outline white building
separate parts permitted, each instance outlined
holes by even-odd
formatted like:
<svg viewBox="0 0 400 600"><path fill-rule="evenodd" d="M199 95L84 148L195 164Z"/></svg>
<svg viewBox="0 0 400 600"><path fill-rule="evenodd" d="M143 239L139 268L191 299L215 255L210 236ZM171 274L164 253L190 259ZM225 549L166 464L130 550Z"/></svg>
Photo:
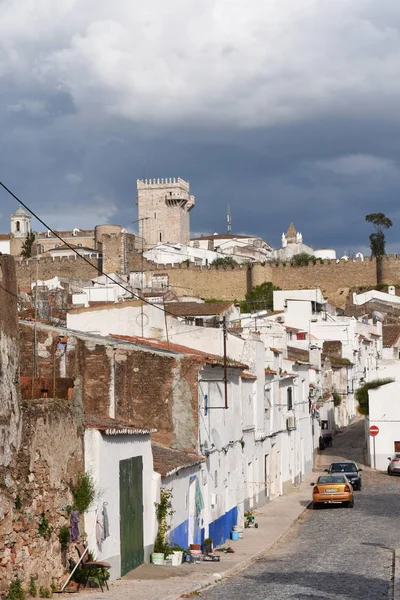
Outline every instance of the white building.
<svg viewBox="0 0 400 600"><path fill-rule="evenodd" d="M238 235L229 233L223 234L215 234L191 239L190 244L193 248L216 252L218 256L230 256L239 263L250 262L260 262L272 259L272 247L264 239L254 236Z"/></svg>
<svg viewBox="0 0 400 600"><path fill-rule="evenodd" d="M96 559L109 562L112 566L110 573L112 579L117 579L150 558L155 536L154 502L156 489L153 479L153 463L150 434L155 430L141 428L105 416L87 415L85 422L84 447L85 471L92 474L96 488L96 499L94 504L84 517L89 548L96 549ZM108 524L109 535L106 535L105 520ZM131 520L134 513L135 521Z"/></svg>
<svg viewBox="0 0 400 600"><path fill-rule="evenodd" d="M400 392L400 381L398 380L373 389L369 390L369 418L366 419L366 436L369 461L370 466L374 467L379 470L386 470L389 464L388 457L391 457L394 452L400 452L400 404L398 399ZM369 426L377 426L379 430L379 434L373 437L369 435Z"/></svg>

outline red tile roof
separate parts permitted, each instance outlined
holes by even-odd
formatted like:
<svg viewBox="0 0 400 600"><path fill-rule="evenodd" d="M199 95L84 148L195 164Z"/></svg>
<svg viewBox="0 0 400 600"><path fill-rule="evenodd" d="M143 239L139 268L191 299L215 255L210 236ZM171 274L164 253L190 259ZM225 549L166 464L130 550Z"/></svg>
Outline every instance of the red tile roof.
<svg viewBox="0 0 400 600"><path fill-rule="evenodd" d="M383 346L386 347L393 347L398 341L400 337L400 325L394 324L388 324L382 326Z"/></svg>
<svg viewBox="0 0 400 600"><path fill-rule="evenodd" d="M157 431L156 429L146 428L124 421L115 419L107 416L91 414L85 414L84 419L84 425L86 429L96 429L99 431L103 432L107 435L130 434L140 434L144 435L153 433Z"/></svg>
<svg viewBox="0 0 400 600"><path fill-rule="evenodd" d="M283 352L282 350L272 347L268 348L274 353L278 354L282 354Z"/></svg>
<svg viewBox="0 0 400 600"><path fill-rule="evenodd" d="M206 461L205 457L194 454L187 453L183 451L173 449L168 447L153 443L152 446L154 471L161 474L162 477L167 477L176 473L180 470L196 466Z"/></svg>
<svg viewBox="0 0 400 600"><path fill-rule="evenodd" d="M0 241L6 241L10 239L11 235L9 234L0 234Z"/></svg>
<svg viewBox="0 0 400 600"><path fill-rule="evenodd" d="M296 347L289 346L287 347L288 359L291 360L298 361L309 362L310 358L309 351L305 349Z"/></svg>
<svg viewBox="0 0 400 600"><path fill-rule="evenodd" d="M127 336L110 334L113 338L145 346L149 348L189 355L196 358L200 361L208 364L222 366L223 364L223 357L215 355L184 346L158 339L148 338L144 338L136 336ZM243 370L248 369L248 365L233 360L228 357L228 367L240 368Z"/></svg>
<svg viewBox="0 0 400 600"><path fill-rule="evenodd" d="M265 374L268 375L277 375L277 371L270 369L265 369Z"/></svg>
<svg viewBox="0 0 400 600"><path fill-rule="evenodd" d="M171 314L175 316L185 317L206 316L211 316L220 315L233 305L234 302L226 301L224 302L206 302L202 303L194 302L169 302L165 304L166 310Z"/></svg>
<svg viewBox="0 0 400 600"><path fill-rule="evenodd" d="M241 377L242 379L251 380L257 380L257 376L248 372L244 371L243 373L242 371Z"/></svg>

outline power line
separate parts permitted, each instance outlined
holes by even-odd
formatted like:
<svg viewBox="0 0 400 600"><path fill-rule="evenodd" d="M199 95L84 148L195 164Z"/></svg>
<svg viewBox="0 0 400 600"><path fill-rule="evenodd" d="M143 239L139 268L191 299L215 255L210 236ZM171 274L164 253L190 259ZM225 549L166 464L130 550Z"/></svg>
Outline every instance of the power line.
<svg viewBox="0 0 400 600"><path fill-rule="evenodd" d="M89 259L82 255L70 244L65 240L54 230L47 224L32 210L22 201L0 180L0 186L22 206L36 219L49 231L78 256L95 269L102 275L103 275L109 280L123 289L137 299L165 313L175 317L174 314L159 306L150 302L136 294L131 290L115 280L115 279L92 263Z"/></svg>

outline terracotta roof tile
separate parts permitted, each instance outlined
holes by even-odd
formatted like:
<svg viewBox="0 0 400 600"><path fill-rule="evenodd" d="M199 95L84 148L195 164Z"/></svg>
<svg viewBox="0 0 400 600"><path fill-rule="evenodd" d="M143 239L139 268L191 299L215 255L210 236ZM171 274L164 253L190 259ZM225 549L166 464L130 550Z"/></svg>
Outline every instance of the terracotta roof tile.
<svg viewBox="0 0 400 600"><path fill-rule="evenodd" d="M162 477L166 477L172 475L180 470L198 465L206 461L205 457L194 454L187 453L183 451L173 449L168 447L153 443L152 446L154 471L161 474Z"/></svg>
<svg viewBox="0 0 400 600"><path fill-rule="evenodd" d="M203 303L193 302L170 302L166 303L166 310L176 316L186 317L199 316L209 316L220 315L233 305L233 302L226 301L224 302L207 302Z"/></svg>
<svg viewBox="0 0 400 600"><path fill-rule="evenodd" d="M400 325L394 324L388 324L382 326L383 346L386 347L393 347L399 339L400 335Z"/></svg>
<svg viewBox="0 0 400 600"><path fill-rule="evenodd" d="M309 362L310 358L309 351L305 349L289 346L287 348L288 358L289 360L300 361Z"/></svg>
<svg viewBox="0 0 400 600"><path fill-rule="evenodd" d="M272 347L269 348L273 353L278 354L282 354L283 352L282 350Z"/></svg>
<svg viewBox="0 0 400 600"><path fill-rule="evenodd" d="M107 416L87 413L84 417L84 425L86 429L96 429L99 431L103 432L107 435L130 434L140 434L144 435L156 432L156 429L148 428L144 428L135 424L128 422L111 418Z"/></svg>
<svg viewBox="0 0 400 600"><path fill-rule="evenodd" d="M277 371L270 369L265 369L265 374L268 375L277 375Z"/></svg>
<svg viewBox="0 0 400 600"><path fill-rule="evenodd" d="M196 358L200 361L204 362L208 364L222 366L223 364L223 357L198 350L159 339L145 338L134 336L127 336L112 334L110 337L124 341L138 344L157 350L157 349L182 354L186 354ZM248 365L233 360L228 358L228 367L248 369Z"/></svg>
<svg viewBox="0 0 400 600"><path fill-rule="evenodd" d="M251 373L245 371L241 373L241 378L247 380L257 380L257 376Z"/></svg>

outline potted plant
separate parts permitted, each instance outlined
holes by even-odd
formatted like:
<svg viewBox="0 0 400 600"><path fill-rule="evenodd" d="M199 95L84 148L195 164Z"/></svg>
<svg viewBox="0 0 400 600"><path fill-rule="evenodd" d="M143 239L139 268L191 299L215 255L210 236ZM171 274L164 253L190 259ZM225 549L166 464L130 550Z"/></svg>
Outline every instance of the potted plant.
<svg viewBox="0 0 400 600"><path fill-rule="evenodd" d="M202 550L204 554L207 554L213 551L213 541L211 537L209 537L205 539L203 543Z"/></svg>
<svg viewBox="0 0 400 600"><path fill-rule="evenodd" d="M167 518L173 514L172 503L172 492L166 488L162 488L160 492L160 502L155 503L158 526L157 534L155 539L154 548L151 558L153 564L162 565L164 561L172 552L166 540L167 533L170 528L167 522Z"/></svg>
<svg viewBox="0 0 400 600"><path fill-rule="evenodd" d="M171 547L172 559L172 566L178 566L183 563L182 562L183 558L184 548L178 545L179 544L175 544Z"/></svg>

